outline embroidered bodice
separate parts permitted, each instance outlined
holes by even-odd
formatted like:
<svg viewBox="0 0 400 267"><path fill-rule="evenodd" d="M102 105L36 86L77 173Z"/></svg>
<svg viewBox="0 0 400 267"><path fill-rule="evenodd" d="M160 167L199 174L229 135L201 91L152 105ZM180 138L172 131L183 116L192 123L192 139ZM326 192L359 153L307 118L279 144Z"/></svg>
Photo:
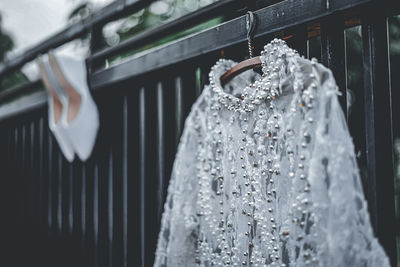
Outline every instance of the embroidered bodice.
<svg viewBox="0 0 400 267"><path fill-rule="evenodd" d="M261 55L263 75L250 71L242 73L223 88L218 78L237 63L229 60L219 60L210 72L210 85L206 86L194 105L185 123L185 127L178 149L168 190L156 254L155 266L338 266L389 266L388 259L373 233L362 189L353 146L342 111L338 102L338 89L330 71L315 61L302 58L282 40L275 40L265 46Z"/></svg>

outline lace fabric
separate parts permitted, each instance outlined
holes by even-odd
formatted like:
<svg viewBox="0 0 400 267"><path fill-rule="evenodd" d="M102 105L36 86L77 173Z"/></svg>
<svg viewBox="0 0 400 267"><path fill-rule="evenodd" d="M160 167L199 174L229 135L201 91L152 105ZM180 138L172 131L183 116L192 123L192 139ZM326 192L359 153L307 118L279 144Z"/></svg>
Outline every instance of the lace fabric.
<svg viewBox="0 0 400 267"><path fill-rule="evenodd" d="M218 78L236 63L229 60L219 60L210 72L210 85L206 86L194 105L187 119L174 164L163 215L156 254L155 266L389 266L388 259L373 233L362 189L352 141L337 97L338 89L330 71L316 62L302 58L282 40L275 40L266 45L261 55L263 76L248 70L234 79L223 89Z"/></svg>

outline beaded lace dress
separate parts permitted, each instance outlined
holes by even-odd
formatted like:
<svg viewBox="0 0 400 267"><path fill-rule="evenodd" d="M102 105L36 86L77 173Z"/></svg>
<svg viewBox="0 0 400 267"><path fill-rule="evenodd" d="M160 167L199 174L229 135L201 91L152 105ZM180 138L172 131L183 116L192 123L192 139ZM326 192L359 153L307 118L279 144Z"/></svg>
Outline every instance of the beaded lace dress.
<svg viewBox="0 0 400 267"><path fill-rule="evenodd" d="M388 259L373 233L363 193L353 145L337 96L339 92L331 72L316 61L302 58L283 41L275 39L264 47L261 57L263 76L251 71L243 72L222 89L219 77L237 63L229 60L219 60L210 72L210 85L205 87L188 116L178 149L168 190L157 247L155 266L181 267L188 266L299 266L389 266Z"/></svg>

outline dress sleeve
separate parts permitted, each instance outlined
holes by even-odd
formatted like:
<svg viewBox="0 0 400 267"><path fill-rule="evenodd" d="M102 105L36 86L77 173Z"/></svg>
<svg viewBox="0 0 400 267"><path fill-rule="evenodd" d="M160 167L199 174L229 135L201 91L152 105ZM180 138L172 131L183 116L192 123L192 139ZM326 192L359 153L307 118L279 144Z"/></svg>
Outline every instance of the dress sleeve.
<svg viewBox="0 0 400 267"><path fill-rule="evenodd" d="M321 66L316 66L316 70L321 80L321 87L320 103L315 115L319 118L315 131L314 142L310 167L309 179L313 201L318 215L316 227L321 228L316 231L319 245L318 253L323 262L320 266L390 266L387 256L375 237L372 228L362 187L353 145L342 110L338 101L338 91L331 72Z"/></svg>

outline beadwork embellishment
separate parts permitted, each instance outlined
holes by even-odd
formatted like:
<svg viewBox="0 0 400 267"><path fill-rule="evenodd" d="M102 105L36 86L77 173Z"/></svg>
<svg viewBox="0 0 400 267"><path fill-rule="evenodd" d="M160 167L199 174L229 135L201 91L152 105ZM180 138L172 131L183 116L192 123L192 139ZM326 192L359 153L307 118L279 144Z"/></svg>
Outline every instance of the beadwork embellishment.
<svg viewBox="0 0 400 267"><path fill-rule="evenodd" d="M354 266L389 266L385 255L372 233L356 167L354 151L341 112L336 96L336 87L331 73L314 60L310 61L301 57L282 40L275 39L265 46L261 53L262 75L249 71L239 75L223 88L220 82L220 76L237 63L230 60L220 59L211 69L209 76L210 82L194 105L187 120L175 162L164 211L156 255L156 266L346 266L349 262ZM364 233L361 237L354 233Z"/></svg>

